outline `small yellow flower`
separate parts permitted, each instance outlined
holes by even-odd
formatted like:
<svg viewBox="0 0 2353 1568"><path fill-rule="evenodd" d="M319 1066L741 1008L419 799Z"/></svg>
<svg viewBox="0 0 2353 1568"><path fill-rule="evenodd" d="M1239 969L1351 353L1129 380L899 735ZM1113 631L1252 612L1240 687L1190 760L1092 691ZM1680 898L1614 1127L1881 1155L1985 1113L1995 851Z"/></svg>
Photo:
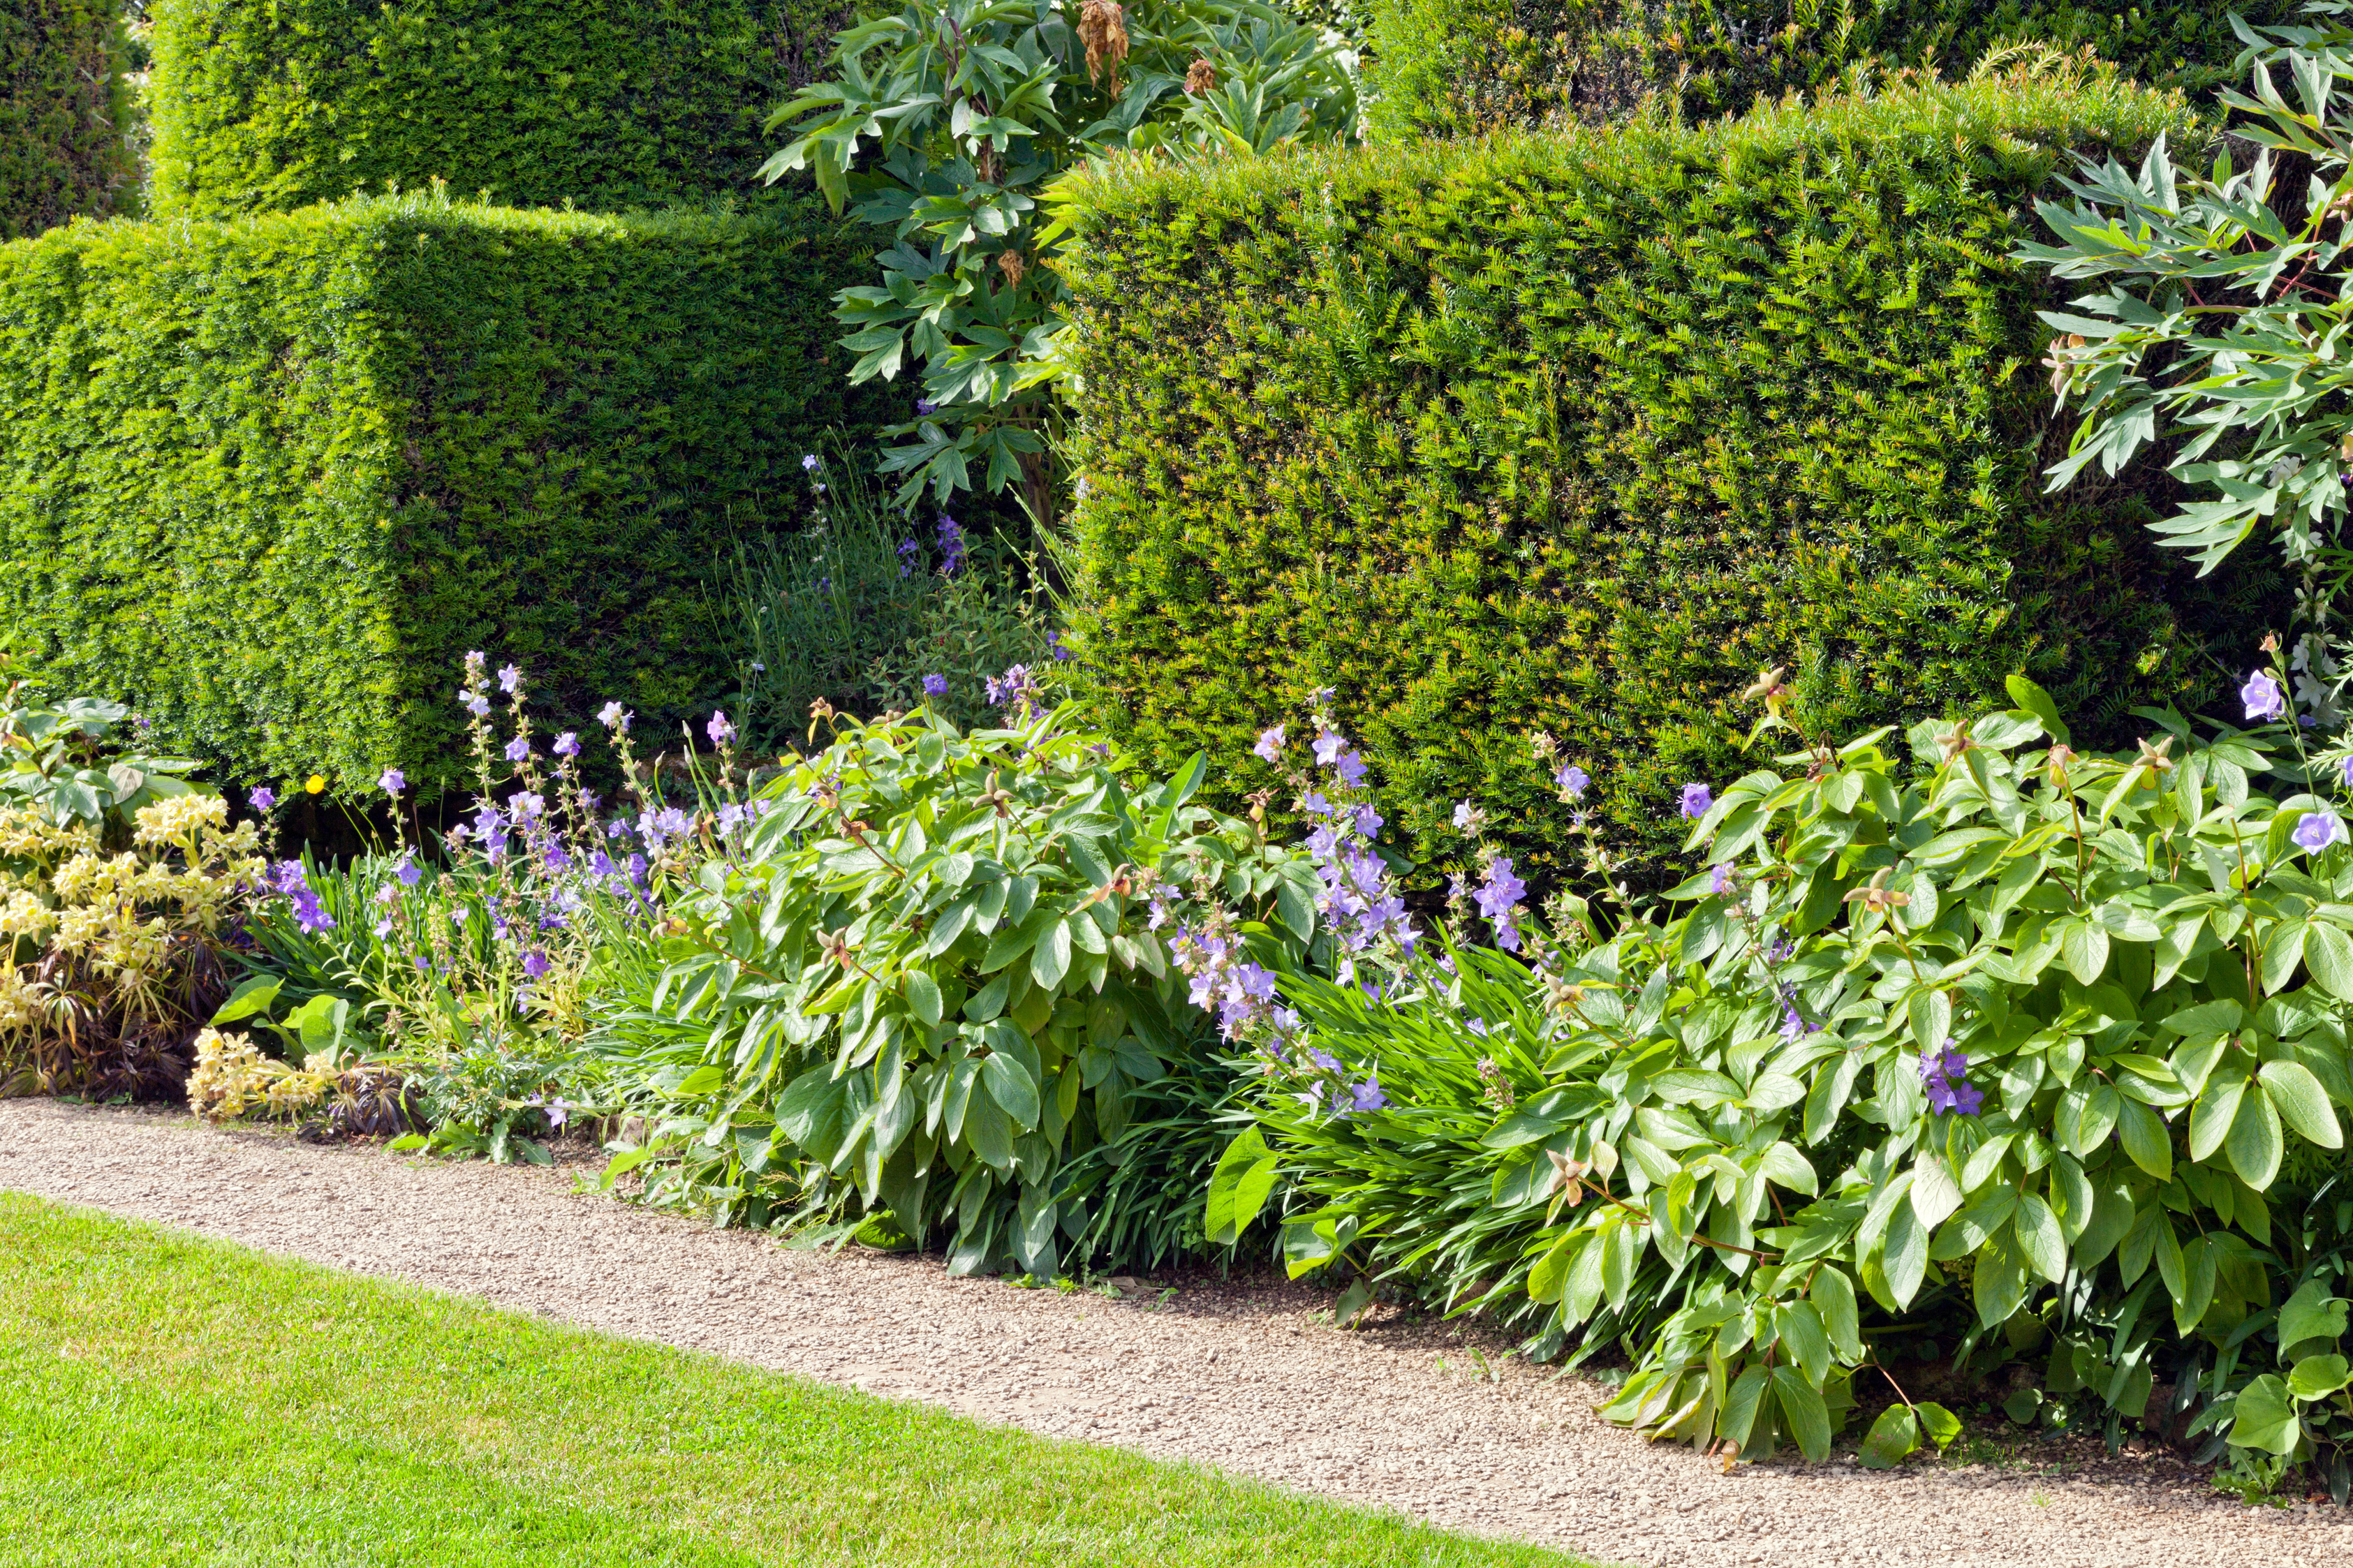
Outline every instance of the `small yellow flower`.
<svg viewBox="0 0 2353 1568"><path fill-rule="evenodd" d="M307 793L316 795L322 793L328 784L324 774L314 773L306 780L304 788Z"/></svg>

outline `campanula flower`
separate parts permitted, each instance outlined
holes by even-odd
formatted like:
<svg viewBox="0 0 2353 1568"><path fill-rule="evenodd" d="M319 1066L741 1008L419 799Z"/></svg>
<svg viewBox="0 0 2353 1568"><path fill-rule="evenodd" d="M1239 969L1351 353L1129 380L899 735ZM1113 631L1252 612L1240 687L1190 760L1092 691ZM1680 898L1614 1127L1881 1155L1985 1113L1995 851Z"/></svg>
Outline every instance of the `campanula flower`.
<svg viewBox="0 0 2353 1568"><path fill-rule="evenodd" d="M2240 689L2245 719L2273 721L2281 718L2286 712L2284 692L2277 681L2269 672L2256 669Z"/></svg>
<svg viewBox="0 0 2353 1568"><path fill-rule="evenodd" d="M735 732L734 727L723 710L714 710L706 726L706 732L713 747L723 746L732 740Z"/></svg>
<svg viewBox="0 0 2353 1568"><path fill-rule="evenodd" d="M248 801L252 809L258 812L267 812L274 808L277 799L274 790L267 786L257 786L249 792Z"/></svg>
<svg viewBox="0 0 2353 1568"><path fill-rule="evenodd" d="M577 732L566 731L559 735L552 748L555 755L569 758L577 757L582 750Z"/></svg>
<svg viewBox="0 0 2353 1568"><path fill-rule="evenodd" d="M1277 724L1261 731L1252 749L1255 755L1269 763L1278 762L1286 741L1285 725Z"/></svg>
<svg viewBox="0 0 2353 1568"><path fill-rule="evenodd" d="M1712 808L1714 802L1711 790L1706 784L1694 782L1683 786L1680 807L1682 816L1687 818L1701 818Z"/></svg>
<svg viewBox="0 0 2353 1568"><path fill-rule="evenodd" d="M504 754L508 762L521 763L532 755L532 745L527 736L516 735L504 749Z"/></svg>
<svg viewBox="0 0 2353 1568"><path fill-rule="evenodd" d="M2347 842L2348 834L2345 823L2332 812L2305 814L2291 835L2294 842L2306 851L2316 853L2335 844Z"/></svg>
<svg viewBox="0 0 2353 1568"><path fill-rule="evenodd" d="M503 693L514 695L522 680L522 672L516 665L509 664L500 669L498 676L499 686Z"/></svg>
<svg viewBox="0 0 2353 1568"><path fill-rule="evenodd" d="M396 797L402 794L406 787L405 774L398 768L387 768L378 779L379 786L390 796Z"/></svg>
<svg viewBox="0 0 2353 1568"><path fill-rule="evenodd" d="M1572 763L1562 767L1555 775L1557 787L1570 799L1580 799L1591 782L1589 776L1584 769Z"/></svg>

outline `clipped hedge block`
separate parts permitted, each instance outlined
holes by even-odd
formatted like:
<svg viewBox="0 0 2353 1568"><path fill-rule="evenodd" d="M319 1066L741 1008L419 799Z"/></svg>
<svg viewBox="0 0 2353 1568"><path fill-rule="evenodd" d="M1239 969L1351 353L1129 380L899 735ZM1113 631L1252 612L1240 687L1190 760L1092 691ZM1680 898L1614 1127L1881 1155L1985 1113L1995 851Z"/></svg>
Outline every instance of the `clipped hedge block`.
<svg viewBox="0 0 2353 1568"><path fill-rule="evenodd" d="M110 216L134 195L137 172L127 135L132 108L123 76L125 42L119 0L15 0L0 9L0 240L36 235L78 216Z"/></svg>
<svg viewBox="0 0 2353 1568"><path fill-rule="evenodd" d="M2073 51L2088 47L2137 81L2205 95L2227 77L2242 47L2229 21L2234 10L2259 26L2290 18L2303 0L2151 0L2126 7L2064 0L1377 0L1372 26L1370 133L1383 141L1617 120L1651 100L1684 121L1733 115L1793 90L1815 95L1836 88L1859 61L1874 60L1879 70L1924 67L1957 79L1997 49L2038 41Z"/></svg>
<svg viewBox="0 0 2353 1568"><path fill-rule="evenodd" d="M2132 484L2048 497L2038 476L2067 433L2050 429L2037 279L2004 258L2032 220L2027 202L2071 149L2133 151L2188 119L2178 101L2135 88L1982 81L1688 130L1591 131L1171 170L1136 161L1089 174L1075 193L1081 646L1130 739L1164 765L1203 747L1235 792L1282 783L1250 750L1260 727L1302 721L1310 691L1327 686L1424 860L1461 853L1446 817L1461 798L1495 807L1526 873L1574 870L1579 837L1530 756L1530 733L1546 730L1596 778L1592 805L1618 850L1661 855L1680 840L1680 785L1736 778L1756 706L1737 697L1760 668L1787 664L1809 735L2000 702L2010 672L2041 681L2095 740L2137 731L2131 702L2200 700L2219 688L2209 636L2242 668L2274 603L2265 557L2247 550L2243 575L2200 583L2155 546Z"/></svg>
<svg viewBox="0 0 2353 1568"><path fill-rule="evenodd" d="M618 698L657 727L707 700L726 677L704 599L719 552L800 494L798 460L828 424L871 428L845 376L824 302L869 262L813 198L755 218L678 215L620 217L489 209L407 195L330 205L232 224L86 224L0 247L0 632L55 689L124 699L155 723L155 743L221 761L227 777L285 778L319 771L356 790L395 763L427 790L463 773L453 683L466 649L520 662L570 723Z"/></svg>
<svg viewBox="0 0 2353 1568"><path fill-rule="evenodd" d="M772 147L761 128L767 113L818 70L852 7L821 0L160 0L153 40L153 203L155 212L225 217L445 180L451 194L517 206L571 204L593 211L765 197L752 177Z"/></svg>

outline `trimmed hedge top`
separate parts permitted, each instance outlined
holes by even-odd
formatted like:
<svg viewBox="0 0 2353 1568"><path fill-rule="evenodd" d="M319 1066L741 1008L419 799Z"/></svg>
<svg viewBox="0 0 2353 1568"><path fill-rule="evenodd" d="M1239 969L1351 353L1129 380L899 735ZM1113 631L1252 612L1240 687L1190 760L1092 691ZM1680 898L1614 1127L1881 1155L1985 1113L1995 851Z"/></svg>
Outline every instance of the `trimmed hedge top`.
<svg viewBox="0 0 2353 1568"><path fill-rule="evenodd" d="M57 691L98 690L133 702L155 725L155 744L219 760L234 778L299 777L316 770L356 790L396 763L424 791L464 776L455 676L468 648L521 664L567 728L617 698L656 730L709 700L729 672L712 639L704 594L718 554L801 492L798 461L828 426L860 420L822 304L867 263L812 194L751 218L487 209L411 195L327 205L228 224L85 224L0 248L0 602L10 606L6 634Z"/></svg>
<svg viewBox="0 0 2353 1568"><path fill-rule="evenodd" d="M16 0L0 9L0 240L37 235L76 216L110 216L134 192L137 174L127 134L132 107L123 77L124 46L120 0Z"/></svg>
<svg viewBox="0 0 2353 1568"><path fill-rule="evenodd" d="M753 177L766 153L764 116L820 64L849 6L825 0L161 0L153 42L153 203L156 212L218 217L445 180L451 194L516 206L567 204L602 211L761 195Z"/></svg>
<svg viewBox="0 0 2353 1568"><path fill-rule="evenodd" d="M2072 148L2131 150L2189 121L2180 101L2135 88L1993 80L1759 114L1694 131L1590 132L1176 169L1121 161L1076 184L1081 587L1081 645L1134 739L1166 761L1206 746L1239 789L1273 781L1249 751L1258 728L1301 718L1310 691L1328 685L1425 861L1460 848L1445 820L1457 798L1503 806L1525 873L1572 869L1572 820L1530 757L1530 732L1547 730L1598 781L1591 797L1620 848L1660 851L1677 840L1680 785L1737 777L1755 671L1786 663L1810 733L1968 707L2022 670L2107 725L2132 700L2196 698L2211 687L2201 628L2259 625L2248 584L2197 585L2153 548L2126 489L2096 507L2040 493L2048 405L2033 279L2008 260L2026 200Z"/></svg>
<svg viewBox="0 0 2353 1568"><path fill-rule="evenodd" d="M2037 41L2072 51L2088 47L2142 82L2203 94L2229 75L2242 47L2229 21L2234 9L2257 25L2287 18L2302 0L2154 0L2122 7L2073 0L1380 0L1372 27L1370 131L1377 139L1395 140L1619 119L1658 94L1672 116L1695 120L1736 114L1792 90L1816 94L1838 88L1855 63L1874 58L1881 68L1926 68L1957 79L1995 49Z"/></svg>

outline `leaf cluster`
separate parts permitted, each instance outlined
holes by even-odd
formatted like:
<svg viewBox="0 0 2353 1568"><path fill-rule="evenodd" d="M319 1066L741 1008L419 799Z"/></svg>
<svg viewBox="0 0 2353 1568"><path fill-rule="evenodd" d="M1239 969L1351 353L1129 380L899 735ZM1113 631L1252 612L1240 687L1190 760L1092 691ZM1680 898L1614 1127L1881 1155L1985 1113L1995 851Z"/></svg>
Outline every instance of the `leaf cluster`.
<svg viewBox="0 0 2353 1568"><path fill-rule="evenodd" d="M1198 760L1172 780L1132 786L1124 763L1060 710L1012 728L962 731L927 711L874 723L838 722L834 742L769 785L743 857L706 866L694 889L673 900L659 978L617 1010L602 1034L616 1070L646 1091L654 1122L646 1143L617 1157L616 1172L644 1166L700 1205L754 1223L888 1211L913 1238L945 1231L953 1272L1013 1269L1051 1279L1063 1248L1092 1223L1070 1163L1124 1131L1136 1091L1197 1058L1200 1022L1173 982L1147 889L1166 897L1204 878L1238 903L1310 924L1300 863L1267 847L1250 826L1193 803L1204 769Z"/></svg>
<svg viewBox="0 0 2353 1568"><path fill-rule="evenodd" d="M1689 844L1713 868L1672 890L1689 913L1632 927L1540 978L1500 953L1462 963L1461 988L1386 1006L1311 979L1283 983L1322 1047L1377 1064L1390 1108L1339 1120L1269 1105L1270 1194L1293 1182L1285 1243L1297 1266L1340 1258L1454 1307L1497 1306L1515 1292L1535 1349L1624 1343L1639 1364L1607 1413L1648 1433L1757 1456L1788 1440L1820 1458L1865 1373L1901 1403L1868 1436L1865 1456L1885 1460L1950 1434L1935 1406L1905 1397L1883 1334L1926 1321L1959 1337L1956 1364L1986 1366L2047 1345L2044 1390L2117 1421L2144 1415L2160 1376L2191 1389L2197 1426L2233 1443L2341 1468L2345 1382L2331 1290L2345 1257L2298 1170L2343 1171L2342 1116L2353 1107L2353 860L2341 844L2309 852L2295 836L2337 809L2298 785L2260 737L2227 733L2200 744L2168 712L2156 737L2123 755L2075 754L2046 694L2019 680L2012 708L1910 731L1911 779L1880 731L1752 773L1721 794Z"/></svg>
<svg viewBox="0 0 2353 1568"><path fill-rule="evenodd" d="M1261 0L1148 0L1128 6L1053 0L911 0L899 11L864 20L838 37L829 78L780 108L769 121L792 138L762 170L769 180L806 168L838 211L856 197L855 216L892 231L880 282L842 290L838 315L851 327L852 382L894 379L906 365L922 366L924 408L890 434L907 438L885 455L882 472L902 476L898 499L911 507L927 488L944 505L979 464L988 491L1028 481L1039 500L1050 415L1045 386L1062 374L1050 346L1063 324L1067 289L1056 264L1067 237L1061 225L1041 222L1040 199L1052 182L1086 162L1120 153L1252 156L1289 143L1353 141L1357 112L1352 62L1331 38Z"/></svg>
<svg viewBox="0 0 2353 1568"><path fill-rule="evenodd" d="M2073 401L2083 411L2064 456L2048 468L2050 489L2063 489L2094 463L2114 477L2145 447L2170 445L2167 470L2201 496L2152 525L2168 547L2183 550L2209 572L2258 530L2274 536L2289 562L2307 566L2337 540L2347 508L2343 473L2353 461L2353 414L2345 363L2353 313L2339 287L2353 199L2353 119L2338 83L2353 78L2353 29L2343 5L2315 6L2316 24L2265 31L2238 23L2252 65L2252 92L2224 91L2221 100L2235 117L2209 169L2181 169L2161 136L2135 170L2116 160L2088 161L2059 184L2070 201L2039 200L2036 208L2058 243L2024 242L2013 254L2066 280L2105 280L2105 287L2040 315L2057 335L2046 362L2060 407ZM2236 167L2232 142L2257 148L2251 167Z"/></svg>

